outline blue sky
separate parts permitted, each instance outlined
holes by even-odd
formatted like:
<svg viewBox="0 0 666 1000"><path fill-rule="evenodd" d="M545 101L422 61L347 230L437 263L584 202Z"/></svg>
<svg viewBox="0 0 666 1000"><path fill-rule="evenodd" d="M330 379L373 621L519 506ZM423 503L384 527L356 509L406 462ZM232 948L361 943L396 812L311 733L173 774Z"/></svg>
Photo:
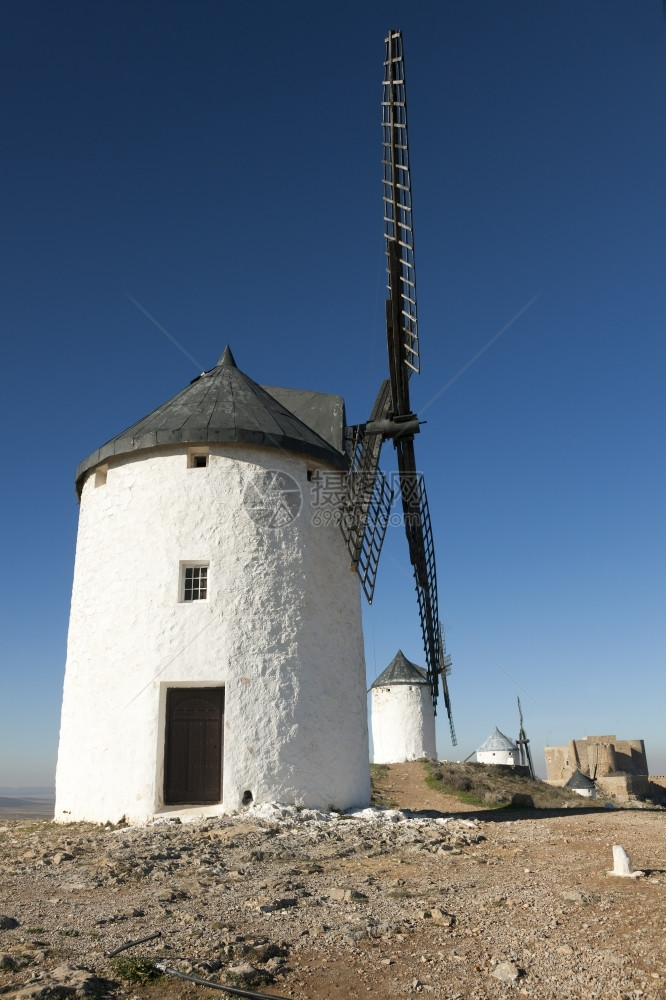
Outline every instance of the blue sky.
<svg viewBox="0 0 666 1000"><path fill-rule="evenodd" d="M230 341L239 366L258 381L343 394L350 423L366 419L385 370L379 107L383 42L388 27L403 28L407 67L422 374L412 380L412 402L428 421L416 442L418 463L426 477L436 542L440 598L454 670L450 683L459 745L452 750L444 714L439 717L439 755L463 759L497 726L515 737L519 693L538 768L543 773L543 745L599 732L645 739L651 772L666 773L664 634L664 330L666 319L666 27L660 0L572 0L364 3L72 2L23 1L4 4L1 47L3 163L2 301L5 455L0 785L48 785L54 773L77 518L73 479L76 466L90 451L185 386L197 370L127 298L131 295L207 368ZM402 530L391 528L385 545L375 602L364 614L369 683L398 649L423 663L415 601ZM504 327L504 332L458 379L457 374Z"/></svg>

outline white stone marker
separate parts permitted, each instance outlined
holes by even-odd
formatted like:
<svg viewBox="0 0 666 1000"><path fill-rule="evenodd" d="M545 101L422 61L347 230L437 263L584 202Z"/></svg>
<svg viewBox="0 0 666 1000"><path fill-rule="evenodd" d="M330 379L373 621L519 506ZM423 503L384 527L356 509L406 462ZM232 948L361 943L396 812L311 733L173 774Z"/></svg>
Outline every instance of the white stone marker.
<svg viewBox="0 0 666 1000"><path fill-rule="evenodd" d="M619 845L613 845L613 855L614 867L613 871L607 874L621 877L643 877L644 871L635 871L630 858L625 849Z"/></svg>

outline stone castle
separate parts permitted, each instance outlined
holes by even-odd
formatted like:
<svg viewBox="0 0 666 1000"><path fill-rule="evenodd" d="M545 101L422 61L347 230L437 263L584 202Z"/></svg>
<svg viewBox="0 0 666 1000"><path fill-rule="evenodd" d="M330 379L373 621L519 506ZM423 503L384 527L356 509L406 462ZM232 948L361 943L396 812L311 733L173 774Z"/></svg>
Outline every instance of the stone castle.
<svg viewBox="0 0 666 1000"><path fill-rule="evenodd" d="M571 741L563 746L545 748L545 755L548 784L563 787L576 770L592 779L602 793L621 800L649 794L650 779L643 740L618 740L615 735L599 735Z"/></svg>

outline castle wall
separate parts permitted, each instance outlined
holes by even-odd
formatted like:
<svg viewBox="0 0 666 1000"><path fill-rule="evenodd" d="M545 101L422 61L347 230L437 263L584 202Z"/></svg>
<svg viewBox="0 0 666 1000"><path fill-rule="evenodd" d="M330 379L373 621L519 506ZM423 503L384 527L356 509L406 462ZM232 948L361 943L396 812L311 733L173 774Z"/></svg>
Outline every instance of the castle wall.
<svg viewBox="0 0 666 1000"><path fill-rule="evenodd" d="M648 767L644 744L643 740L629 740L627 741L617 741L615 745L616 766L617 770L623 771L639 775L648 775Z"/></svg>
<svg viewBox="0 0 666 1000"><path fill-rule="evenodd" d="M632 796L645 796L649 794L649 780L647 775L617 774L600 777L597 781L597 785L601 793L612 796L621 801L626 800Z"/></svg>
<svg viewBox="0 0 666 1000"><path fill-rule="evenodd" d="M546 780L550 783L561 785L565 784L577 767L573 750L572 743L557 747L546 747L544 751L545 755L546 768L547 776Z"/></svg>
<svg viewBox="0 0 666 1000"><path fill-rule="evenodd" d="M614 737L588 737L582 740L574 741L575 747L583 772L594 778L611 773L617 770L614 744Z"/></svg>
<svg viewBox="0 0 666 1000"><path fill-rule="evenodd" d="M610 795L625 799L631 795L644 795L648 793L647 764L643 740L619 740L613 735L587 736L559 747L545 747L547 782L562 787L577 768L594 779L601 790Z"/></svg>
<svg viewBox="0 0 666 1000"><path fill-rule="evenodd" d="M365 805L369 800L365 673L358 577L349 571L349 557L339 528L330 520L314 525L306 458L279 451L236 445L211 445L208 468L187 468L187 448L180 446L109 460L107 478L89 475L82 494L70 622L56 786L57 820L142 821L163 808L165 713L167 688L225 686L225 707L222 811L238 809L247 790L256 802L272 800L319 808ZM296 479L305 501L296 520L275 527L260 523L249 514L245 491L260 482L264 470L280 469ZM209 589L207 600L183 602L180 591L181 563L208 564Z"/></svg>
<svg viewBox="0 0 666 1000"><path fill-rule="evenodd" d="M651 775L649 778L649 794L658 802L666 806L666 775Z"/></svg>

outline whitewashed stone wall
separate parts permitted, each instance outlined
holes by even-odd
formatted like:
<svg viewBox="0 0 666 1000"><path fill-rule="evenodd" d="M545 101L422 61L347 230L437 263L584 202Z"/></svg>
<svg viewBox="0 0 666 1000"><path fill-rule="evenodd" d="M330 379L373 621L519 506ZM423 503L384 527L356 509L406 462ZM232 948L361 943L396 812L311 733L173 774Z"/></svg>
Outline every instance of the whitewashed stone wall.
<svg viewBox="0 0 666 1000"><path fill-rule="evenodd" d="M510 750L485 751L477 751L476 756L477 762L487 764L497 764L515 766L519 763L518 756L518 750Z"/></svg>
<svg viewBox="0 0 666 1000"><path fill-rule="evenodd" d="M317 808L361 806L370 802L364 657L359 586L337 525L313 526L306 458L242 445L211 445L208 468L187 468L187 447L177 446L110 460L106 484L97 486L93 471L82 490L56 783L56 820L143 821L163 807L166 688L225 685L223 811L238 809L246 789L256 802L271 800ZM242 502L244 489L264 469L281 469L301 485L305 504L296 520L280 528L257 525ZM209 563L209 599L185 603L180 600L180 562Z"/></svg>
<svg viewBox="0 0 666 1000"><path fill-rule="evenodd" d="M391 763L407 761L427 757L436 759L435 719L430 690L426 685L397 684L390 687L380 687L371 689L371 721L374 763Z"/></svg>

